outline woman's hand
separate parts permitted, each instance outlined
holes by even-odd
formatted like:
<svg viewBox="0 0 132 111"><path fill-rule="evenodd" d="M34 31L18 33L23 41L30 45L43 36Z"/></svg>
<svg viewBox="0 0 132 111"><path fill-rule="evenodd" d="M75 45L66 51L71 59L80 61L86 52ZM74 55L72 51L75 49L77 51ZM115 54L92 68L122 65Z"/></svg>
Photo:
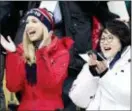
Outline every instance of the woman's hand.
<svg viewBox="0 0 132 111"><path fill-rule="evenodd" d="M43 47L44 46L45 46L49 45L51 41L51 37L53 33L53 31L50 31L48 37L43 40L42 41L39 46L39 49Z"/></svg>
<svg viewBox="0 0 132 111"><path fill-rule="evenodd" d="M98 61L96 55L94 54L89 55L90 59L89 60L89 66L93 66L98 74L102 74L103 72L107 70L107 68L106 61Z"/></svg>
<svg viewBox="0 0 132 111"><path fill-rule="evenodd" d="M0 36L0 43L3 47L4 49L10 52L15 52L16 51L16 47L14 43L11 39L10 36L7 37L8 41L1 35Z"/></svg>
<svg viewBox="0 0 132 111"><path fill-rule="evenodd" d="M96 70L99 74L101 74L107 70L108 69L106 63L106 61L97 61L97 65Z"/></svg>

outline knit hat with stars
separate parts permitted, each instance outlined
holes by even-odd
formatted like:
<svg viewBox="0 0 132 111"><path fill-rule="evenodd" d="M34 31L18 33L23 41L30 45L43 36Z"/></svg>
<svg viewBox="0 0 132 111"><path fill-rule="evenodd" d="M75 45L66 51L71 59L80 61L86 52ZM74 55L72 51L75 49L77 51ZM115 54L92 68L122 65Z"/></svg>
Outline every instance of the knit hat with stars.
<svg viewBox="0 0 132 111"><path fill-rule="evenodd" d="M49 13L46 9L38 8L32 8L34 9L29 10L26 15L26 17L30 16L34 16L40 20L48 29L48 31L52 30L54 27L54 21L53 17L50 12Z"/></svg>

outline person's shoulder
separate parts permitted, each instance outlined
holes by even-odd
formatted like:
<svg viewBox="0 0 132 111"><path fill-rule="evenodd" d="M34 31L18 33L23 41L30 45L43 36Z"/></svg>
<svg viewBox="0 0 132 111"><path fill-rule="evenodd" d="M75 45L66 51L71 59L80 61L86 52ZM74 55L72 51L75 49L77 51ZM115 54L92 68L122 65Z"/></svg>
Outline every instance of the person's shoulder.
<svg viewBox="0 0 132 111"><path fill-rule="evenodd" d="M17 45L17 52L21 53L22 55L23 51L23 44L21 43Z"/></svg>
<svg viewBox="0 0 132 111"><path fill-rule="evenodd" d="M128 64L131 63L131 46L126 46L122 52L120 60L120 64L121 64L124 65L122 64L126 65L127 62Z"/></svg>
<svg viewBox="0 0 132 111"><path fill-rule="evenodd" d="M65 36L66 37L58 38L60 42L65 48L69 50L70 48L71 50L72 45L73 47L74 42L71 37Z"/></svg>
<svg viewBox="0 0 132 111"><path fill-rule="evenodd" d="M122 52L121 58L122 57L123 59L123 57L127 58L125 57L130 57L131 50L131 46L129 45L130 46L126 46Z"/></svg>
<svg viewBox="0 0 132 111"><path fill-rule="evenodd" d="M17 48L22 49L23 49L23 44L21 43L17 45Z"/></svg>

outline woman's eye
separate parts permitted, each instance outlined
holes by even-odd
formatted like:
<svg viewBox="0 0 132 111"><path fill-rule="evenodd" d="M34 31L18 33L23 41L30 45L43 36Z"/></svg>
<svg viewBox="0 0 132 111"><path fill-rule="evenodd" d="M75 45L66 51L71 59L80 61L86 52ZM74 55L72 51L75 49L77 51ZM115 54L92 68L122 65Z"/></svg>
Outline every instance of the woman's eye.
<svg viewBox="0 0 132 111"><path fill-rule="evenodd" d="M105 40L105 38L101 38L101 40Z"/></svg>
<svg viewBox="0 0 132 111"><path fill-rule="evenodd" d="M113 39L113 36L109 36L109 39Z"/></svg>
<svg viewBox="0 0 132 111"><path fill-rule="evenodd" d="M32 21L33 23L37 23L37 21L35 20Z"/></svg>

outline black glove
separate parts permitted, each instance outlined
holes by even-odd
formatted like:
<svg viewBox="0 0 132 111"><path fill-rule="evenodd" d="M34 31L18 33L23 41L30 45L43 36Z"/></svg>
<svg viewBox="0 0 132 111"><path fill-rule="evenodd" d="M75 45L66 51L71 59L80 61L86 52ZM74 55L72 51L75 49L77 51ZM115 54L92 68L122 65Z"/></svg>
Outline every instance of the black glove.
<svg viewBox="0 0 132 111"><path fill-rule="evenodd" d="M103 77L108 70L108 68L100 74L98 74L98 73L95 68L96 68L96 65L92 66L89 66L89 69L92 75L95 76L99 76L100 78Z"/></svg>

